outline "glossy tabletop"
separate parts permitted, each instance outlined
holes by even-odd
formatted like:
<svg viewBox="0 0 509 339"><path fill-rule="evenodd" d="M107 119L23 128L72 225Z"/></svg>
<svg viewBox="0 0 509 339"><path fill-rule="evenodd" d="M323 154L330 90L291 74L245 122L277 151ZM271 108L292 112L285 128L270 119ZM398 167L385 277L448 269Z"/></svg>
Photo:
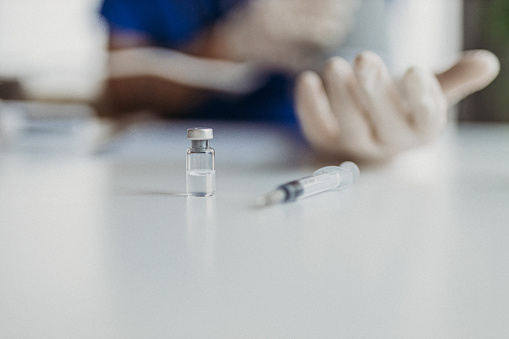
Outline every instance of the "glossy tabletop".
<svg viewBox="0 0 509 339"><path fill-rule="evenodd" d="M284 182L308 175L321 166L334 164L317 161L290 130L258 124L232 124L210 123L216 137L211 144L216 149L217 195L211 198L185 197L186 129L195 125L184 122L148 122L129 129L91 154L83 126L63 131L25 129L9 135L0 154L0 336L4 338L501 338L509 336L509 125L453 125L437 142L403 155L389 163L361 167L361 177L355 185L343 191L325 193L293 203L260 209L253 206L256 198Z"/></svg>

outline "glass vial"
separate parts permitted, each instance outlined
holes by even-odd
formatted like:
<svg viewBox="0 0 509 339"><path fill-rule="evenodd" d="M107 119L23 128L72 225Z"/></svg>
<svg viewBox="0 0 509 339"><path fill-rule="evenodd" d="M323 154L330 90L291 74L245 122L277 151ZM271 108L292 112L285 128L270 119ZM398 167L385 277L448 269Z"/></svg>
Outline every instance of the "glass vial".
<svg viewBox="0 0 509 339"><path fill-rule="evenodd" d="M186 184L187 194L193 196L211 196L215 194L216 185L215 174L215 151L209 145L210 140L213 139L213 130L210 128L192 128L187 130L187 139L191 141L191 147L187 150L186 161Z"/></svg>

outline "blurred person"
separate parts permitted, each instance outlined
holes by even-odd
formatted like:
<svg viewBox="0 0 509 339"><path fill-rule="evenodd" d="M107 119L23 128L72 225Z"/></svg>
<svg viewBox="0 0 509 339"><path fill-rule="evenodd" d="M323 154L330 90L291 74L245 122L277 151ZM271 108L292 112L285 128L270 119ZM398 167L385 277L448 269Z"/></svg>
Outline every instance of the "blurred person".
<svg viewBox="0 0 509 339"><path fill-rule="evenodd" d="M317 152L332 158L347 158L360 161L383 160L432 140L447 125L447 108L466 96L485 87L495 78L499 70L498 59L488 51L471 51L464 54L451 69L436 75L427 70L412 67L397 81L392 78L381 58L373 52L363 52L351 63L339 57L327 57L342 44L353 24L352 18L359 0L104 0L100 11L109 26L109 71L100 112L103 116L117 117L143 110L153 111L165 117L174 118L259 120L299 125L304 135Z"/></svg>

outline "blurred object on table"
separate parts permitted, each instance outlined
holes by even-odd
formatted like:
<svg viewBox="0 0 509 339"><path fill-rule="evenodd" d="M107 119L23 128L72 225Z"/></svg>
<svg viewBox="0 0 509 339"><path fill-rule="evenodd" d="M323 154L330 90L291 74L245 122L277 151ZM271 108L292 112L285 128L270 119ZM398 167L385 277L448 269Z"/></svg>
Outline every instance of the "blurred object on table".
<svg viewBox="0 0 509 339"><path fill-rule="evenodd" d="M13 78L0 78L0 99L13 100L21 100L25 99L25 94L21 84L17 79Z"/></svg>

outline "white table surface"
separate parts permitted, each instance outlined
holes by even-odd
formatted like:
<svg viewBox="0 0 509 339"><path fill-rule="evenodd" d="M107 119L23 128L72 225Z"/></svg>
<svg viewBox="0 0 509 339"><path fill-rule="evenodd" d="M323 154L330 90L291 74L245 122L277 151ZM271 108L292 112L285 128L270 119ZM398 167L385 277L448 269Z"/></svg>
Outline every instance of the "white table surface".
<svg viewBox="0 0 509 339"><path fill-rule="evenodd" d="M307 175L326 163L317 163L284 131L261 125L234 125L214 124L217 171L217 195L213 198L186 198L182 193L185 189L185 153L188 146L184 131L192 124L183 122L168 124L146 124L132 129L95 155L87 154L79 130L72 133L13 133L0 154L0 338L426 338L505 338L509 336L509 125L463 125L451 128L438 142L406 154L386 165L362 166L360 182L346 190L263 209L252 207L257 197L281 183Z"/></svg>

